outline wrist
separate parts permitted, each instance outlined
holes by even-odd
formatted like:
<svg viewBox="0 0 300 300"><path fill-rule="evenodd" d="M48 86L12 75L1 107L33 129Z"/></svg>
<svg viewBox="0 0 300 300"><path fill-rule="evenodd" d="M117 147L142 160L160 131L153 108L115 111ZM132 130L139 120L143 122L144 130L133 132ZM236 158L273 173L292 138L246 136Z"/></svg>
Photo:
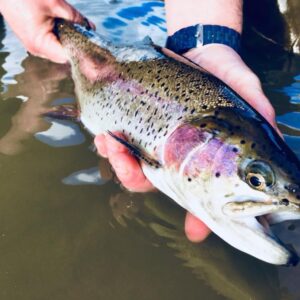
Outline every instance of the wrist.
<svg viewBox="0 0 300 300"><path fill-rule="evenodd" d="M242 0L188 0L183 1L181 0L165 0L168 35L173 35L177 31L183 28L197 24L210 24L224 26L228 27L240 33L242 30Z"/></svg>

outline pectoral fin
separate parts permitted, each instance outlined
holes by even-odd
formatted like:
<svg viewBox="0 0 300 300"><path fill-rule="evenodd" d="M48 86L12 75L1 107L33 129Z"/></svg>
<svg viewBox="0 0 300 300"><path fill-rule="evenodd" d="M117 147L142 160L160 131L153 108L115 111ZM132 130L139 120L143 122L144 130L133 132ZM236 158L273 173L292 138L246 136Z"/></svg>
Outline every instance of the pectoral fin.
<svg viewBox="0 0 300 300"><path fill-rule="evenodd" d="M161 166L160 162L159 162L151 157L151 156L145 153L140 149L136 146L131 144L127 141L126 140L121 138L109 131L108 130L108 134L114 138L117 141L126 147L130 153L147 164L148 165L155 168L160 168Z"/></svg>

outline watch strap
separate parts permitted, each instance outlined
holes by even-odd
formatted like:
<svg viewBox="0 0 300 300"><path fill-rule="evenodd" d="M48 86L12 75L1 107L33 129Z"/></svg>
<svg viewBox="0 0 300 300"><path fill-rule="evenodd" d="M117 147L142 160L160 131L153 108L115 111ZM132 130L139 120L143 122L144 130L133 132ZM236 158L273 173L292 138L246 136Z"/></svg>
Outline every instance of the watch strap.
<svg viewBox="0 0 300 300"><path fill-rule="evenodd" d="M201 45L213 44L214 43L223 44L228 46L232 48L238 53L240 49L240 34L235 30L225 26L215 25L206 25L198 24L196 25L190 26L179 30L172 35L167 38L166 47L176 53L182 54L188 51Z"/></svg>

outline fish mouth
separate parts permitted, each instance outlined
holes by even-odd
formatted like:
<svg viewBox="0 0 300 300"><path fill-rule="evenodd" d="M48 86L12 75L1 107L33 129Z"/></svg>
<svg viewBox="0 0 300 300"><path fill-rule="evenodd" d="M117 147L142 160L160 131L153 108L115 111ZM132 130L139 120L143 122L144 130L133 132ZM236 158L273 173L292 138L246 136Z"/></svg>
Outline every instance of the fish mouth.
<svg viewBox="0 0 300 300"><path fill-rule="evenodd" d="M283 247L289 252L289 256L285 266L296 266L299 262L300 258L293 246L285 244L272 232L271 227L270 219L272 218L271 215L268 214L255 217L255 218L261 226L265 234L266 235L274 240L279 246Z"/></svg>
<svg viewBox="0 0 300 300"><path fill-rule="evenodd" d="M270 200L260 201L247 200L243 201L229 202L223 206L223 213L232 220L231 226L232 230L236 235L236 240L233 241L240 250L242 244L244 244L244 251L270 263L279 265L294 266L299 262L299 258L295 250L290 246L283 243L271 230L271 225L287 220L296 219L300 219L300 212L297 204L287 205L283 203ZM237 230L248 232L247 235L241 235ZM251 250L247 251L246 244Z"/></svg>

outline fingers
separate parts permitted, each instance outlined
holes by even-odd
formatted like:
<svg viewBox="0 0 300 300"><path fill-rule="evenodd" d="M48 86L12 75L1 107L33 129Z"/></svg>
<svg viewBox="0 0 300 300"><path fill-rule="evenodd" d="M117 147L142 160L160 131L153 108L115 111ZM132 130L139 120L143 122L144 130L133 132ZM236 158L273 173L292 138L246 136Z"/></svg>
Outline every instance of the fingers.
<svg viewBox="0 0 300 300"><path fill-rule="evenodd" d="M65 53L61 45L55 36L52 32L48 32L43 35L40 39L37 38L35 43L35 47L33 47L27 46L27 49L34 55L51 60L51 61L62 64L67 62L67 58Z"/></svg>
<svg viewBox="0 0 300 300"><path fill-rule="evenodd" d="M98 154L99 154L103 157L107 158L106 140L106 139L104 134L102 134L97 136L96 136L94 140L95 145L97 149Z"/></svg>
<svg viewBox="0 0 300 300"><path fill-rule="evenodd" d="M75 8L65 1L58 1L59 3L53 6L52 9L52 17L58 17L66 20L71 21L75 23L82 23L84 22L84 18L82 14L78 12Z"/></svg>
<svg viewBox="0 0 300 300"><path fill-rule="evenodd" d="M87 21L89 24L91 28L96 29L96 27L94 23L90 21L86 18L77 10L75 8L65 1L59 1L59 5L54 5L52 13L52 17L57 17L76 23L83 24Z"/></svg>
<svg viewBox="0 0 300 300"><path fill-rule="evenodd" d="M188 239L193 242L200 242L204 240L210 233L211 232L209 228L200 220L188 212L187 211L185 222L185 232L186 234Z"/></svg>
<svg viewBox="0 0 300 300"><path fill-rule="evenodd" d="M137 160L129 153L128 154L127 148L118 142L112 137L108 135L106 136L100 135L95 138L95 144L97 148L99 154L103 156L108 158L112 166L115 171L117 176L125 188L131 191L138 192L145 192L150 191L154 189L153 185L149 182L143 173L141 168ZM124 138L120 133L114 133L123 138Z"/></svg>

